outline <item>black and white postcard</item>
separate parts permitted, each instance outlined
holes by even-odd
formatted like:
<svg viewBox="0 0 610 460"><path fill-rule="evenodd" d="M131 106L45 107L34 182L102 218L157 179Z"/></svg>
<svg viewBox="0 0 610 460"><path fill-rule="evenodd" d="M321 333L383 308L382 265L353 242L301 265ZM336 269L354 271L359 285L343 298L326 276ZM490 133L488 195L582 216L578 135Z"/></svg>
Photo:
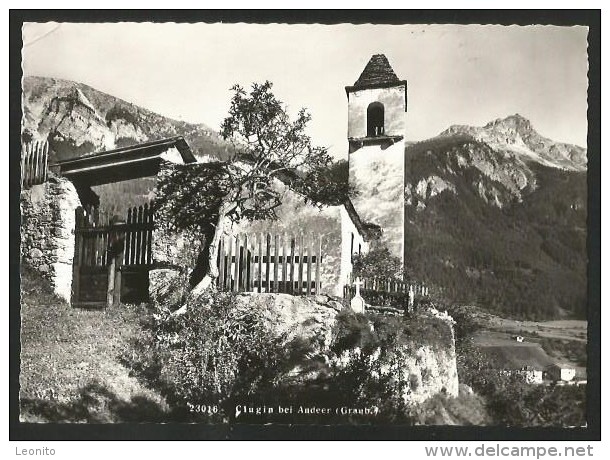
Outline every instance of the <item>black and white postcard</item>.
<svg viewBox="0 0 610 460"><path fill-rule="evenodd" d="M483 20L440 13L353 14L269 16L244 12L225 16L220 12L133 14L22 12L14 18L11 47L21 68L11 68L11 121L15 126L11 147L11 211L18 238L12 241L15 345L18 428L49 433L58 426L67 438L95 424L102 438L130 439L115 428L128 423L135 439L184 426L186 437L237 437L329 437L362 431L362 437L455 438L455 428L470 427L466 438L518 438L518 433L548 433L538 439L592 439L599 428L599 338L599 100L599 17L593 12L517 15L503 25L503 12L488 12ZM326 434L306 434L323 426Z"/></svg>

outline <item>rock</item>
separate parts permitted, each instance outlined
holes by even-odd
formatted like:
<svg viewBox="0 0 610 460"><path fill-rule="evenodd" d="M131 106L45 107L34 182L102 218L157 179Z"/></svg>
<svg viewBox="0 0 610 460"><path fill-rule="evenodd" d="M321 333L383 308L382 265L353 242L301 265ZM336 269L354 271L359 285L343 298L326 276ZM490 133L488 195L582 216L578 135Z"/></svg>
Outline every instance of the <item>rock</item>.
<svg viewBox="0 0 610 460"><path fill-rule="evenodd" d="M34 248L30 250L29 255L31 259L37 259L41 257L42 257L43 254L41 250L37 248Z"/></svg>
<svg viewBox="0 0 610 460"><path fill-rule="evenodd" d="M281 339L286 349L292 343L297 343L306 349L305 358L296 363L293 369L287 373L291 382L303 382L313 380L329 372L330 354L330 348L332 341L333 327L338 311L324 303L317 303L314 298L299 297L286 294L271 294L243 293L237 297L237 301L243 304L248 308L254 308L262 312L275 336Z"/></svg>
<svg viewBox="0 0 610 460"><path fill-rule="evenodd" d="M318 295L314 296L314 300L318 303L327 303L330 298L329 296L320 294L321 295Z"/></svg>
<svg viewBox="0 0 610 460"><path fill-rule="evenodd" d="M286 347L291 341L297 339L308 346L307 358L296 364L289 376L304 381L314 379L330 369L332 365L347 366L351 360L359 358L362 352L358 347L345 351L339 356L332 352L333 327L340 310L335 308L339 302L323 296L309 298L280 294L240 293L236 299L246 307L256 309L263 312L276 336L285 340ZM452 397L458 396L458 378L452 324L446 319L426 316L426 321L439 322L441 327L448 327L447 344L441 346L435 337L431 340L415 336L409 342L372 353L369 359L378 363L376 367L382 375L390 376L397 379L404 378L409 383L401 396L407 404L420 403L439 393ZM407 319L393 317L395 321L404 321Z"/></svg>
<svg viewBox="0 0 610 460"><path fill-rule="evenodd" d="M49 271L49 266L46 264L42 264L37 267L38 272L45 273Z"/></svg>
<svg viewBox="0 0 610 460"><path fill-rule="evenodd" d="M329 306L337 311L341 311L343 308L343 304L340 302L336 300L329 300L325 303Z"/></svg>
<svg viewBox="0 0 610 460"><path fill-rule="evenodd" d="M427 178L421 179L415 187L415 192L418 196L419 199L425 201L437 195L446 190L450 191L454 193L456 192L455 186L449 182L436 175L432 175Z"/></svg>

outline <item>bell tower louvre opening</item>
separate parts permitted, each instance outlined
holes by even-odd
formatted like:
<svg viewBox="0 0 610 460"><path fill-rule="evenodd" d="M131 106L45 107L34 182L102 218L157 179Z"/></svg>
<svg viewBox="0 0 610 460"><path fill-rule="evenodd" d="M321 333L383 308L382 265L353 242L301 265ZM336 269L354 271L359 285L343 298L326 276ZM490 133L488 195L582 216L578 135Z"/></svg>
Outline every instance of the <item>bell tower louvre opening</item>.
<svg viewBox="0 0 610 460"><path fill-rule="evenodd" d="M384 107L382 103L378 102L374 102L368 105L367 112L367 137L375 137L380 136L384 134Z"/></svg>

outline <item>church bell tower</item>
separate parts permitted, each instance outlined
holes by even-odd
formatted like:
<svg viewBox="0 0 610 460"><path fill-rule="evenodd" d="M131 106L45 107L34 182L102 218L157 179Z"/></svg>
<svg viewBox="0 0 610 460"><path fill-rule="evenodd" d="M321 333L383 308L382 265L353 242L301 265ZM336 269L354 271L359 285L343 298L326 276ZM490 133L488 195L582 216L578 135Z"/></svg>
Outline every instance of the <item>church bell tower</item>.
<svg viewBox="0 0 610 460"><path fill-rule="evenodd" d="M359 193L353 201L355 208L363 220L381 227L381 243L386 245L392 254L400 258L404 262L404 187L405 165L405 141L407 98L407 80L399 80L384 54L377 54L372 56L359 78L353 85L345 88L348 100L349 181Z"/></svg>

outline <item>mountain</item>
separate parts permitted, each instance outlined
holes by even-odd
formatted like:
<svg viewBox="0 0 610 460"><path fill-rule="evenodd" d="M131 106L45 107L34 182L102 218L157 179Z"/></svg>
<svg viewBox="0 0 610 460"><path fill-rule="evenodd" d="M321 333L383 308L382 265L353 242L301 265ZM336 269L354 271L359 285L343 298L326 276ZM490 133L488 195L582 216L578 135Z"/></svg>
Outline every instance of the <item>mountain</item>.
<svg viewBox="0 0 610 460"><path fill-rule="evenodd" d="M23 79L23 112L22 131L24 140L48 140L52 155L51 160L61 160L91 153L174 136L184 136L194 153L199 157L225 158L227 154L227 144L210 128L202 124L195 124L174 120L97 90L85 84L66 80L30 76Z"/></svg>
<svg viewBox="0 0 610 460"><path fill-rule="evenodd" d="M405 254L408 268L414 276L441 288L444 297L453 302L472 303L505 315L520 318L543 319L570 317L584 318L586 314L586 234L587 191L586 172L586 149L554 142L539 135L529 121L518 115L488 123L485 127L453 126L436 137L406 147L405 214Z"/></svg>
<svg viewBox="0 0 610 460"><path fill-rule="evenodd" d="M22 128L23 141L36 140L49 140L51 162L169 137L183 136L199 160L211 159L226 159L228 155L228 144L210 128L202 124L194 124L169 118L97 90L87 85L67 80L31 76L24 78L22 104L23 109ZM142 178L134 180L92 187L100 197L104 211L124 215L130 207L149 202L154 183L153 178Z"/></svg>
<svg viewBox="0 0 610 460"><path fill-rule="evenodd" d="M542 136L535 131L530 121L519 114L515 114L506 118L493 120L483 127L476 127L464 125L454 125L443 132L439 136L452 136L462 134L468 135L479 141L483 142L495 149L503 152L507 155L512 155L548 166L577 171L586 171L586 149L575 145L556 142Z"/></svg>

